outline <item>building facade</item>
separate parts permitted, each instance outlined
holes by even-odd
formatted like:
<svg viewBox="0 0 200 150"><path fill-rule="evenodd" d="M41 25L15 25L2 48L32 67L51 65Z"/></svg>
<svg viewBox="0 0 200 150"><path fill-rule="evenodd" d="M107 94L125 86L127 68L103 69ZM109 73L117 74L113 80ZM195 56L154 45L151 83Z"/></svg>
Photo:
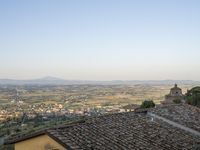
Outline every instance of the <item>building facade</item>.
<svg viewBox="0 0 200 150"><path fill-rule="evenodd" d="M182 102L184 98L184 96L182 92L182 89L177 86L177 84L175 84L173 88L170 89L170 93L166 95L165 96L165 100L161 103L164 104L172 104L179 101L180 102Z"/></svg>

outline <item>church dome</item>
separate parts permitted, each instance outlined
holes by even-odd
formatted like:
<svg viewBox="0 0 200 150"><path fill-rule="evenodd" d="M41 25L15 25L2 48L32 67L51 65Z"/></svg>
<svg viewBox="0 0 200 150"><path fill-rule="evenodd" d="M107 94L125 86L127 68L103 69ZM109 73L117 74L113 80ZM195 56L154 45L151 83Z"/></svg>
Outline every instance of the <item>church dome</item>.
<svg viewBox="0 0 200 150"><path fill-rule="evenodd" d="M177 86L177 85L176 83L172 89L171 87L170 94L172 96L181 96L182 94L182 89Z"/></svg>

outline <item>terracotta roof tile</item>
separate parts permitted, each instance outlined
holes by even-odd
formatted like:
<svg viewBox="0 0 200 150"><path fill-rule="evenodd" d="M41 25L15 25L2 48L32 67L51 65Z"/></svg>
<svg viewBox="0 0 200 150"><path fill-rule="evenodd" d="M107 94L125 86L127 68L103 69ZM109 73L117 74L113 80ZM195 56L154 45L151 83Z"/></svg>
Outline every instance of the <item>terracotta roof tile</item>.
<svg viewBox="0 0 200 150"><path fill-rule="evenodd" d="M95 118L90 118L84 123L66 127L64 127L48 131L51 135L57 138L64 143L66 143L71 149L92 150L98 150L102 149L109 150L136 149L185 149L191 149L195 143L200 143L200 137L197 137L180 129L174 127L162 121L157 119L153 121L150 119L152 118L145 114L137 114L133 112L128 113L124 113L102 116Z"/></svg>
<svg viewBox="0 0 200 150"><path fill-rule="evenodd" d="M192 105L182 104L175 104L171 105L165 105L161 107L156 108L151 110L153 113L168 119L172 121L176 122L190 128L200 132L200 109L198 107L190 106Z"/></svg>

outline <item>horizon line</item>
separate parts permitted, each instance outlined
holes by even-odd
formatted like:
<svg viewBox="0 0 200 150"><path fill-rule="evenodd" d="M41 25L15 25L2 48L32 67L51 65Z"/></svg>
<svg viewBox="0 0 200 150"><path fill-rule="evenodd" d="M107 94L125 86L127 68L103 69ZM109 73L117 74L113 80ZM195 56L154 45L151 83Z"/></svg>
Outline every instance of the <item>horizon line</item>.
<svg viewBox="0 0 200 150"><path fill-rule="evenodd" d="M101 82L105 82L120 81L193 81L200 82L200 80L184 79L157 79L159 80L153 79L121 79L105 80L98 80L90 79L92 80L84 79L68 79L60 77L50 76L43 76L45 77L35 78L24 79L10 78L0 78L0 80L16 80L21 81L36 80L59 80L74 81L91 81L95 82L96 81Z"/></svg>

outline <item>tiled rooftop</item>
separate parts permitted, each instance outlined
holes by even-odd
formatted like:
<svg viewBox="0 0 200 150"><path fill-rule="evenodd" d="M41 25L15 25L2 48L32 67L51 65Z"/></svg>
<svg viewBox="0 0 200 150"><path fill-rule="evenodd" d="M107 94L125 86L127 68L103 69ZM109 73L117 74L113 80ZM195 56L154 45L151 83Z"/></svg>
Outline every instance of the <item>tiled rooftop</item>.
<svg viewBox="0 0 200 150"><path fill-rule="evenodd" d="M191 106L186 104L178 104L176 105L168 105L156 108L151 110L151 112L155 114L163 117L170 120L178 123L185 126L200 132L200 109L196 107Z"/></svg>
<svg viewBox="0 0 200 150"><path fill-rule="evenodd" d="M163 119L159 119L159 117L153 117L149 114L154 114L161 117L169 120L194 130L199 133L200 131L200 119L199 112L200 114L200 109L189 105L183 104L178 105L169 105L155 108L148 110L142 110L133 112L114 114L105 115L97 117L93 117L83 120L61 127L59 127L35 134L26 136L13 140L8 141L7 143L15 143L36 136L43 134L47 134L55 140L61 144L69 150L188 150L192 150L194 146L200 144L200 138L199 134L194 134L194 133L174 125L167 122ZM147 111L149 113L142 113Z"/></svg>
<svg viewBox="0 0 200 150"><path fill-rule="evenodd" d="M200 143L200 137L195 136L185 131L170 125L160 120L156 119L152 120L152 118L146 114L139 114L132 112L124 113L108 115L88 119L83 123L79 123L75 125L68 126L50 130L48 130L48 134L54 137L62 143L68 147L72 149L81 150L146 150L169 150L186 150L191 149L195 144Z"/></svg>

